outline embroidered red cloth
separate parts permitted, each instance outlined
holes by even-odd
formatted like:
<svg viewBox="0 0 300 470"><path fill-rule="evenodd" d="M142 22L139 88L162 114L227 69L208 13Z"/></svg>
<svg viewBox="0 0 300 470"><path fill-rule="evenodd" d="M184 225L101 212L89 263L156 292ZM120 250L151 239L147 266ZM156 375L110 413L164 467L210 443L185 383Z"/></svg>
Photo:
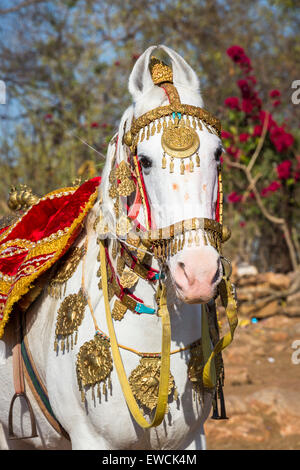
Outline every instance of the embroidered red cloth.
<svg viewBox="0 0 300 470"><path fill-rule="evenodd" d="M80 232L84 218L92 207L97 197L98 187L101 181L100 176L84 182L80 187L72 187L60 189L52 192L42 198L34 205L16 222L11 226L0 231L0 339L4 332L4 327L14 304L31 288L34 281L60 258L72 244Z"/></svg>

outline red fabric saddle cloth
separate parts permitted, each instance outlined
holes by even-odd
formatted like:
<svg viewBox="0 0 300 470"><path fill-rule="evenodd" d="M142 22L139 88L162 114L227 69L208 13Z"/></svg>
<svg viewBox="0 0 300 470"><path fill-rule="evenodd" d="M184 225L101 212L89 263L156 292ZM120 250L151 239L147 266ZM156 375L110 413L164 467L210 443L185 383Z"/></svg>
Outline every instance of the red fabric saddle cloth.
<svg viewBox="0 0 300 470"><path fill-rule="evenodd" d="M0 339L3 335L4 329L14 304L22 298L30 289L39 276L51 267L70 247L78 235L82 227L82 223L87 214L94 204L97 197L98 187L101 181L100 176L84 182L80 187L74 187L58 189L44 196L12 225L0 230Z"/></svg>

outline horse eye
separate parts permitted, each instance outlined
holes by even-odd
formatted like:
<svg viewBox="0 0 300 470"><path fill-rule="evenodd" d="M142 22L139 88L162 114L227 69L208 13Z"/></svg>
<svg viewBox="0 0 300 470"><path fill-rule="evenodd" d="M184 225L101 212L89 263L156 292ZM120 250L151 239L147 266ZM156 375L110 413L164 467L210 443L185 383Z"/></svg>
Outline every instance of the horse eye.
<svg viewBox="0 0 300 470"><path fill-rule="evenodd" d="M215 159L218 163L220 162L220 158L222 154L223 150L223 148L222 147L218 147L215 152Z"/></svg>
<svg viewBox="0 0 300 470"><path fill-rule="evenodd" d="M151 168L152 166L152 162L150 158L146 156L143 155L139 157L139 160L143 168L148 169L146 168Z"/></svg>

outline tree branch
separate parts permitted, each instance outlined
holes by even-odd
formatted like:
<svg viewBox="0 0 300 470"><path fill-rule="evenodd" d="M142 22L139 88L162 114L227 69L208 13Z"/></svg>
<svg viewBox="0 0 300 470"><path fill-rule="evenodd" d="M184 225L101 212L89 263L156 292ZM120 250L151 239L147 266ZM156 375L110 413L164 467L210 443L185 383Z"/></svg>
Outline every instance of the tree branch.
<svg viewBox="0 0 300 470"><path fill-rule="evenodd" d="M17 5L16 5L13 7L5 9L0 10L0 13L1 15L15 12L21 10L21 9L31 5L40 3L48 1L46 0L27 0Z"/></svg>
<svg viewBox="0 0 300 470"><path fill-rule="evenodd" d="M247 167L250 173L259 155L264 143L267 132L269 121L269 114L270 113L266 112L263 126L262 134L259 140L258 144L254 153L253 154Z"/></svg>

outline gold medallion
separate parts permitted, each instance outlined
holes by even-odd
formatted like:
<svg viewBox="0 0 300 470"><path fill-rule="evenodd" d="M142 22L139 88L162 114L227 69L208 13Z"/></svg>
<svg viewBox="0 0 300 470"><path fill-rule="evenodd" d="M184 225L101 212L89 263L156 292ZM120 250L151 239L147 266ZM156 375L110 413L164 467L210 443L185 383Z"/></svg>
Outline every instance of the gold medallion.
<svg viewBox="0 0 300 470"><path fill-rule="evenodd" d="M58 311L56 325L55 333L56 337L54 346L54 350L57 351L59 338L61 341L61 348L63 352L65 348L65 339L66 341L67 350L69 351L69 336L71 336L71 348L73 348L73 333L76 332L75 339L75 345L77 342L77 335L78 327L81 325L84 315L85 308L87 304L86 298L81 289L77 294L72 294L66 297L63 301Z"/></svg>
<svg viewBox="0 0 300 470"><path fill-rule="evenodd" d="M179 158L186 158L191 156L198 150L200 143L199 137L196 131L190 127L173 124L165 129L162 135L161 142L163 148L166 153L172 157Z"/></svg>
<svg viewBox="0 0 300 470"><path fill-rule="evenodd" d="M79 263L84 255L86 250L85 251L84 245L80 247L75 247L70 249L67 257L50 283L48 289L49 294L53 297L59 298L65 293L66 285L67 281L72 277L77 268ZM64 292L62 292L62 287L64 284Z"/></svg>
<svg viewBox="0 0 300 470"><path fill-rule="evenodd" d="M93 397L94 399L94 385L98 386L97 394L98 398L101 398L100 382L103 383L102 391L106 396L107 392L106 380L110 389L111 388L110 375L113 368L113 363L110 350L110 345L107 340L96 335L93 340L87 342L82 345L77 356L77 360L76 369L79 389L82 393L82 399L84 402L85 396L84 391L84 387L92 387Z"/></svg>
<svg viewBox="0 0 300 470"><path fill-rule="evenodd" d="M131 373L129 380L132 391L135 397L140 403L144 407L151 411L156 407L158 399L160 374L161 360L159 357L142 357L139 364ZM170 373L169 379L168 396L174 391L174 399L176 396L176 390L173 377Z"/></svg>

